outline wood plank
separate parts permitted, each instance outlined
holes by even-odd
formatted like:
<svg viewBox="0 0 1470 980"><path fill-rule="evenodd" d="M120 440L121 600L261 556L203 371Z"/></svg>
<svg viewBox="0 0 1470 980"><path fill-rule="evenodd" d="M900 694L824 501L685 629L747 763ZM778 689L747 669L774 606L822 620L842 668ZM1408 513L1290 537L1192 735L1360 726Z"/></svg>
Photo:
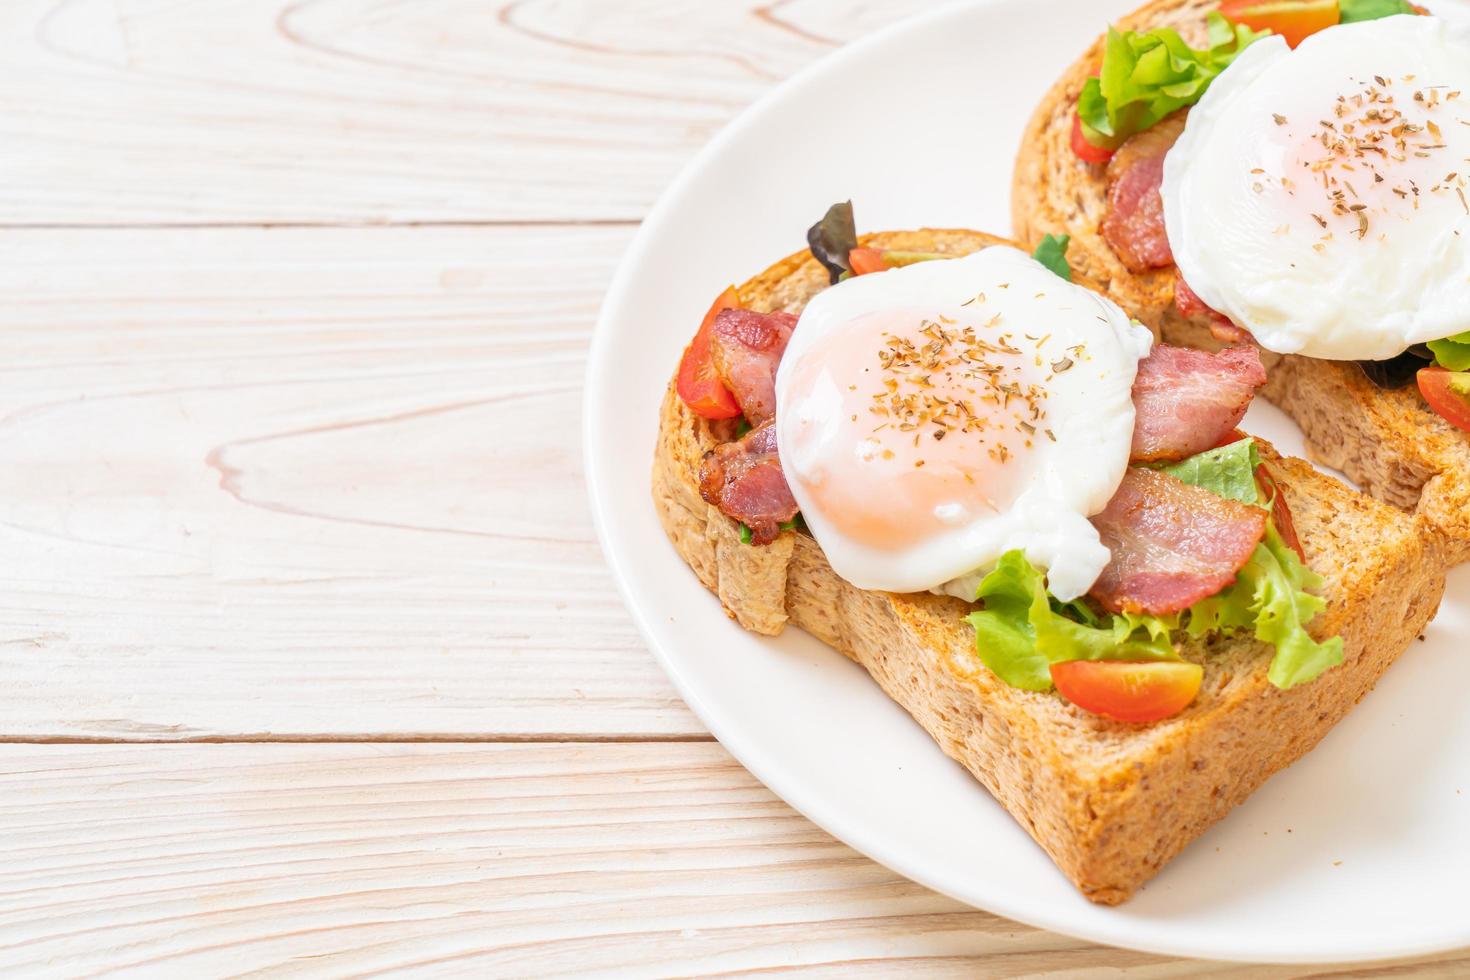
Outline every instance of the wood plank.
<svg viewBox="0 0 1470 980"><path fill-rule="evenodd" d="M360 975L431 968L454 975L670 975L803 968L830 975L1079 976L1120 969L1136 977L1305 975L1309 972L1199 964L1093 946L973 911L900 878L836 842L781 803L713 744L560 746L268 745L0 746L0 832L6 843L6 873L0 881L0 970L54 975ZM1470 958L1454 955L1429 960L1445 972L1470 969Z"/></svg>
<svg viewBox="0 0 1470 980"><path fill-rule="evenodd" d="M698 0L623 0L616 4L570 4L551 0L487 3L470 0L361 1L219 0L182 4L174 0L12 0L0 12L0 224L235 223L357 223L639 219L684 161L730 118L785 77L840 44L930 4L921 0L856 5L840 0L705 2Z"/></svg>
<svg viewBox="0 0 1470 980"><path fill-rule="evenodd" d="M0 235L0 335L7 353L0 370L0 682L7 694L0 738L706 737L637 637L606 571L586 510L580 450L580 390L589 331L607 279L631 232L622 228L449 228L394 229L26 230Z"/></svg>

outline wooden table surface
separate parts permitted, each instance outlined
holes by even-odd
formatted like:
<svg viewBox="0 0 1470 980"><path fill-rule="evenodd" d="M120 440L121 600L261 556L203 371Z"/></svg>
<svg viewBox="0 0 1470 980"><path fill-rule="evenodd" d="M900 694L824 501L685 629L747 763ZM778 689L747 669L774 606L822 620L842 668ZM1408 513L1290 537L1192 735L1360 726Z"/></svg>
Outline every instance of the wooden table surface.
<svg viewBox="0 0 1470 980"><path fill-rule="evenodd" d="M1304 975L1313 971L1198 964L1094 946L964 908L867 861L794 813L731 760L676 695L628 620L593 537L583 491L578 419L585 353L602 292L637 223L678 168L722 125L782 78L848 40L927 5L917 0L4 0L0 15L0 544L7 558L0 597L0 971L55 975L334 975L416 970L481 975L734 973L797 966L831 974ZM1454 954L1350 975L1470 970L1470 955Z"/></svg>

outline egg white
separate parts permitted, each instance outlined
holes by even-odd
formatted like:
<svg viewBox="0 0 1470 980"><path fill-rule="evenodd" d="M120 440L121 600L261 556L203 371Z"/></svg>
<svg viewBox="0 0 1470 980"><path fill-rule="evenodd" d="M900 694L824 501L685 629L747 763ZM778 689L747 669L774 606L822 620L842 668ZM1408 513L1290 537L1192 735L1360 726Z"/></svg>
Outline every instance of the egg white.
<svg viewBox="0 0 1470 980"><path fill-rule="evenodd" d="M1381 359L1398 354L1410 345L1470 330L1470 209L1461 193L1470 197L1470 28L1438 17L1404 15L1334 27L1309 37L1293 52L1276 36L1256 42L1219 76L1188 118L1186 129L1165 160L1162 191L1167 232L1176 263L1185 281L1205 302L1248 329L1267 350L1333 359ZM1409 150L1400 161L1373 153L1327 173L1337 182L1326 188L1310 165L1326 152L1313 138L1354 119L1338 114L1339 98L1361 94L1369 85L1383 89L1412 124L1434 119L1440 135L1422 132L1408 139ZM1356 212L1333 214L1330 193L1341 190L1348 208L1362 206L1367 231L1360 233ZM1429 93L1437 85L1440 103L1431 113L1412 93ZM1388 179L1379 182L1367 167L1369 161ZM1419 145L1445 144L1430 151Z"/></svg>
<svg viewBox="0 0 1470 980"><path fill-rule="evenodd" d="M1128 464L1135 420L1131 391L1139 359L1147 354L1153 337L1110 300L1061 279L1018 249L997 246L954 260L931 261L847 280L815 296L802 313L777 375L777 434L783 469L805 520L836 573L860 588L903 593L942 588L973 600L976 574L986 572L1007 550L1022 549L1032 563L1047 570L1050 591L1064 600L1086 593L1110 558L1088 518L1102 510L1115 492ZM997 513L957 499L934 509L952 529L899 549L875 548L840 533L812 495L811 486L861 447L869 422L850 425L835 404L845 377L802 390L793 385L797 364L807 357L822 358L847 324L876 312L918 310L959 318L999 316L1019 346L1023 335L1047 339L1038 354L1053 362L1068 348L1084 345L1070 368L1047 381L1046 420L1056 440L1036 439L1034 450L1011 462L1028 467L1015 502ZM954 514L978 515L957 523Z"/></svg>

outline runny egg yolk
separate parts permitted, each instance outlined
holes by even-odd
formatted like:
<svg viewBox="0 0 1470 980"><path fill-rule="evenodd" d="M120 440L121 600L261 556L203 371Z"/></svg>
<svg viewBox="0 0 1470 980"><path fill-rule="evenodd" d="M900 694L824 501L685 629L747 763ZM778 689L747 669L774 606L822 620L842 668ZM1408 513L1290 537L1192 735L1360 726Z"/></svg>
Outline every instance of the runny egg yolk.
<svg viewBox="0 0 1470 980"><path fill-rule="evenodd" d="M897 549L973 523L977 518L1006 511L1026 487L1035 455L1049 439L1044 382L1056 367L1037 351L1037 338L1020 339L954 312L887 310L857 317L837 329L793 364L785 411L795 412L789 451L806 462L802 476L812 500L838 533L877 549Z"/></svg>

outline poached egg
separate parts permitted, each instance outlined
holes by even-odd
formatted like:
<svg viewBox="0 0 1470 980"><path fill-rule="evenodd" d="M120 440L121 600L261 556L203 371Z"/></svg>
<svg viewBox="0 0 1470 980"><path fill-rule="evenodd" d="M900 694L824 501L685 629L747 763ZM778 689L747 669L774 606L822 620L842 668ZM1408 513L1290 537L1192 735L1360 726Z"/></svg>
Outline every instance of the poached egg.
<svg viewBox="0 0 1470 980"><path fill-rule="evenodd" d="M1279 36L1257 41L1217 78L1190 114L1183 134L1165 158L1162 192L1168 239L1182 277L1201 299L1245 328L1268 350L1332 359L1385 359L1416 343L1439 339L1470 329L1470 27L1432 16L1400 15L1328 28L1291 50Z"/></svg>
<svg viewBox="0 0 1470 980"><path fill-rule="evenodd" d="M958 259L931 261L850 279L817 294L801 315L776 376L777 438L783 470L803 517L837 574L860 588L898 592L941 590L972 600L978 577L1008 551L1021 548L1032 563L1047 570L1050 591L1063 601L1086 593L1110 558L1089 518L1103 509L1120 484L1129 460L1135 419L1131 392L1138 361L1150 351L1151 335L1108 299L1064 280L1018 249L997 245Z"/></svg>

